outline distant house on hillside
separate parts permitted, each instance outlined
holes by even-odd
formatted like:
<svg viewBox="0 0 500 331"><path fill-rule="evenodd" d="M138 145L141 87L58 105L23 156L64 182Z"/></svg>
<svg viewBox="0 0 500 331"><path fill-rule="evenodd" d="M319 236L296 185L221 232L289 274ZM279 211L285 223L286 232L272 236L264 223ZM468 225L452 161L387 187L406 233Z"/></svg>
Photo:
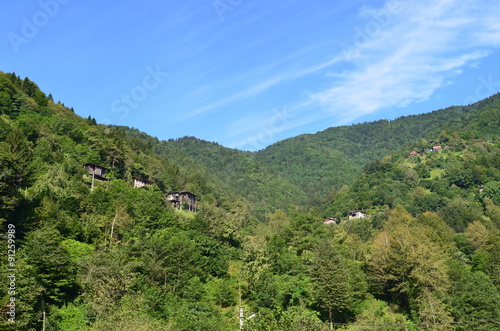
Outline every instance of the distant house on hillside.
<svg viewBox="0 0 500 331"><path fill-rule="evenodd" d="M441 145L434 145L432 149L434 151L438 151L443 149Z"/></svg>
<svg viewBox="0 0 500 331"><path fill-rule="evenodd" d="M411 153L410 151L410 156L419 156L420 154L416 151L412 151Z"/></svg>
<svg viewBox="0 0 500 331"><path fill-rule="evenodd" d="M367 214L363 213L364 212L357 210L355 210L348 213L349 219L350 220L352 219L363 218L367 217Z"/></svg>
<svg viewBox="0 0 500 331"><path fill-rule="evenodd" d="M172 192L168 194L167 194L166 198L170 201L173 207L179 209L184 209L192 212L196 212L196 195L190 192L186 191L180 191L176 192Z"/></svg>
<svg viewBox="0 0 500 331"><path fill-rule="evenodd" d="M134 188L140 188L153 185L155 183L151 181L140 177L133 176L133 182Z"/></svg>
<svg viewBox="0 0 500 331"><path fill-rule="evenodd" d="M325 218L323 223L326 224L338 224L338 222L337 218Z"/></svg>
<svg viewBox="0 0 500 331"><path fill-rule="evenodd" d="M89 173L89 174L93 176L93 178L100 180L107 180L105 173L108 169L99 165L91 163L87 163L83 165L87 170Z"/></svg>

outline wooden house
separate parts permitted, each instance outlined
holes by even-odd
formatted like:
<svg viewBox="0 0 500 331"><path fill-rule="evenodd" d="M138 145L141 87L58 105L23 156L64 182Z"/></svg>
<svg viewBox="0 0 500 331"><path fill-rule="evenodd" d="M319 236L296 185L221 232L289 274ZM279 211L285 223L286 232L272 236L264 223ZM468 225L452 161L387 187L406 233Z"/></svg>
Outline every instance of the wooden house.
<svg viewBox="0 0 500 331"><path fill-rule="evenodd" d="M363 213L364 212L357 210L355 210L348 213L349 219L349 220L353 219L362 218L366 218L367 216L367 214Z"/></svg>
<svg viewBox="0 0 500 331"><path fill-rule="evenodd" d="M184 209L192 212L196 212L196 195L190 192L186 191L180 191L176 192L172 192L168 194L167 194L166 198L170 201L173 207L179 209Z"/></svg>
<svg viewBox="0 0 500 331"><path fill-rule="evenodd" d="M416 151L412 151L411 153L410 151L410 156L419 156L419 153Z"/></svg>
<svg viewBox="0 0 500 331"><path fill-rule="evenodd" d="M87 170L89 173L89 174L93 176L93 178L100 180L107 180L106 176L106 172L108 169L99 165L91 163L87 163L83 165Z"/></svg>
<svg viewBox="0 0 500 331"><path fill-rule="evenodd" d="M434 151L438 151L443 149L441 145L434 145L432 149Z"/></svg>
<svg viewBox="0 0 500 331"><path fill-rule="evenodd" d="M133 176L133 187L136 188L140 188L150 186L154 184L154 182L140 177Z"/></svg>

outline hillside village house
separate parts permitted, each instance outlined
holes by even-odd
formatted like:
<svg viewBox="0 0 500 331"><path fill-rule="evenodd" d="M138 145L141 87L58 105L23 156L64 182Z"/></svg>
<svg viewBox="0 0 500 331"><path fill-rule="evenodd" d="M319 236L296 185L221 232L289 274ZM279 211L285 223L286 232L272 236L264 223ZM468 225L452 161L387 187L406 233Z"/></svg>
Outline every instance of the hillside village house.
<svg viewBox="0 0 500 331"><path fill-rule="evenodd" d="M363 218L367 217L367 214L363 213L364 212L357 210L355 210L348 213L349 219L350 220L352 219Z"/></svg>
<svg viewBox="0 0 500 331"><path fill-rule="evenodd" d="M133 176L133 187L136 188L140 188L150 186L154 184L154 182L140 177Z"/></svg>
<svg viewBox="0 0 500 331"><path fill-rule="evenodd" d="M434 151L438 151L443 149L441 145L434 145L432 149Z"/></svg>
<svg viewBox="0 0 500 331"><path fill-rule="evenodd" d="M89 174L93 176L93 178L100 180L107 180L105 173L108 169L99 165L91 163L87 163L83 165L87 170L89 173Z"/></svg>
<svg viewBox="0 0 500 331"><path fill-rule="evenodd" d="M412 151L411 153L410 151L410 156L417 156L420 154L416 151Z"/></svg>
<svg viewBox="0 0 500 331"><path fill-rule="evenodd" d="M179 191L177 192L172 192L168 194L166 198L170 201L173 207L179 209L185 209L192 212L196 212L196 195L190 192L186 191Z"/></svg>

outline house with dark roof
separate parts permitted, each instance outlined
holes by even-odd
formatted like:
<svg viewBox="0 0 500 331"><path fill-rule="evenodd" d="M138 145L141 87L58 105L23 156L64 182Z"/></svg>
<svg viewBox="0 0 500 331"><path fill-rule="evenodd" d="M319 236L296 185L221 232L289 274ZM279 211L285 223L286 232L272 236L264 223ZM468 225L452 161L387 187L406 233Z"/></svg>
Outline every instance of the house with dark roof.
<svg viewBox="0 0 500 331"><path fill-rule="evenodd" d="M171 192L167 194L166 199L171 203L174 208L187 210L192 212L196 212L196 195L188 191L177 191L175 192Z"/></svg>
<svg viewBox="0 0 500 331"><path fill-rule="evenodd" d="M89 174L93 176L93 178L100 180L108 180L106 177L106 172L108 169L102 166L95 164L91 163L87 163L82 166L85 167L89 173Z"/></svg>
<svg viewBox="0 0 500 331"><path fill-rule="evenodd" d="M369 216L363 212L359 210L353 210L355 211L350 211L348 214L349 220L354 219L361 218L365 218Z"/></svg>
<svg viewBox="0 0 500 331"><path fill-rule="evenodd" d="M133 187L135 188L139 188L146 187L150 186L154 184L154 182L140 177L134 176L133 177Z"/></svg>

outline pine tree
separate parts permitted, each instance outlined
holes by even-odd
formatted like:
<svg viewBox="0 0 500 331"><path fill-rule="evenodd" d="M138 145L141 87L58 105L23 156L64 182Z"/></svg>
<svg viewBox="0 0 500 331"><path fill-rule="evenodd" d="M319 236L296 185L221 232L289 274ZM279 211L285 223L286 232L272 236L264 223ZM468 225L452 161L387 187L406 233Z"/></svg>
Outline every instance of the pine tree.
<svg viewBox="0 0 500 331"><path fill-rule="evenodd" d="M350 302L351 300L349 286L347 268L342 256L337 249L333 246L323 243L319 247L315 254L312 266L312 274L314 281L314 286L317 299L320 306L328 312L330 324L330 328L333 329L334 317L340 315L350 308Z"/></svg>

